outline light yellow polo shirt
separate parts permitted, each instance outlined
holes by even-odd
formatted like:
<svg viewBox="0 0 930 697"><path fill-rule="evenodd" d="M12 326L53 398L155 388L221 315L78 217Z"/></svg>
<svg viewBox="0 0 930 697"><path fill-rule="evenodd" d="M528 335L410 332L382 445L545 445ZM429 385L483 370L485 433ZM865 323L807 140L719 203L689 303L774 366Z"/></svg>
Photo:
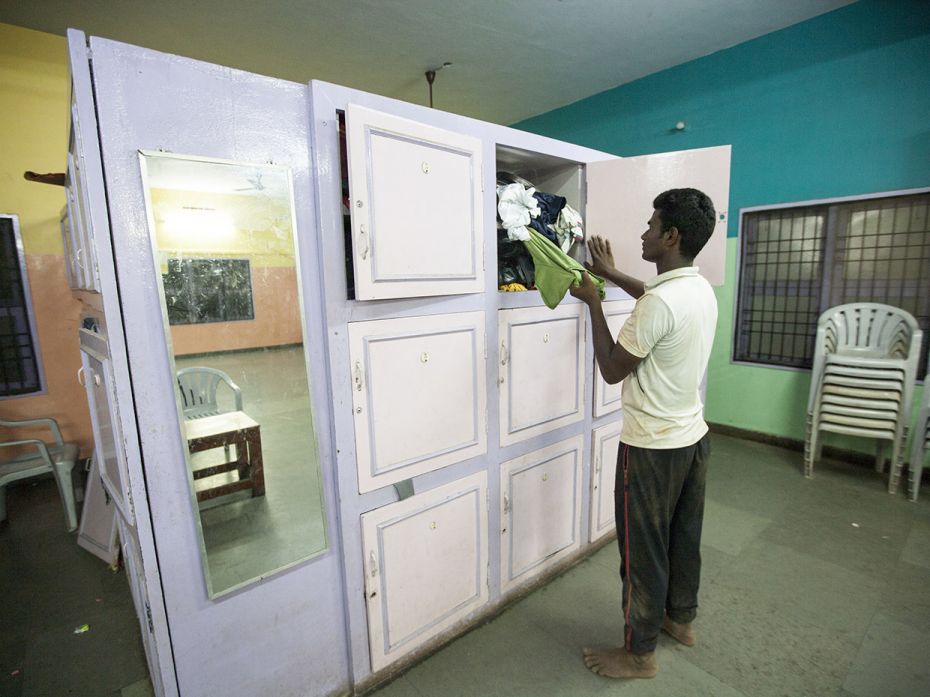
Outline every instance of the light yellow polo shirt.
<svg viewBox="0 0 930 697"><path fill-rule="evenodd" d="M637 300L634 310L621 329L617 341L627 352L644 359L624 381L622 389L623 424L620 441L634 446L657 449L670 449L692 445L707 433L699 387L707 366L717 322L717 303L712 288L696 267L684 267L664 273L645 283L645 293Z"/></svg>

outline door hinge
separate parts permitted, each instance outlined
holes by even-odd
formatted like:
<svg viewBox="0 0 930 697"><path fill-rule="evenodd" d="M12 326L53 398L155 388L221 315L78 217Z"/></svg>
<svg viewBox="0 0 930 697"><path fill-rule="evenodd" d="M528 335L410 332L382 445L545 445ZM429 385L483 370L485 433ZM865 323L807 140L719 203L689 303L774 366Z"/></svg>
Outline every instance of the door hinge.
<svg viewBox="0 0 930 697"><path fill-rule="evenodd" d="M147 600L145 603L146 616L148 628L150 633L154 635L154 628L151 611L150 605Z"/></svg>

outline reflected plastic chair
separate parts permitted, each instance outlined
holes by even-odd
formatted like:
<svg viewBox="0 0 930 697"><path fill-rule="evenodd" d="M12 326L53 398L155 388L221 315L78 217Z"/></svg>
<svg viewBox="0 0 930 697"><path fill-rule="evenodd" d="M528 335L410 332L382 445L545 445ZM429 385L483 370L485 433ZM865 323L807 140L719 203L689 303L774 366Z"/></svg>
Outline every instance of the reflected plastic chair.
<svg viewBox="0 0 930 697"><path fill-rule="evenodd" d="M0 459L0 521L6 520L6 486L12 482L51 473L54 477L64 505L68 532L74 531L77 527L76 507L72 482L72 471L78 459L79 448L77 444L64 442L57 422L49 417L39 419L17 420L0 419L0 428L19 428L35 426L45 426L50 430L54 440L53 445L38 439L0 440L0 449L11 448L16 454L7 459Z"/></svg>
<svg viewBox="0 0 930 697"><path fill-rule="evenodd" d="M930 372L925 379L923 397L915 426L912 432L912 442L909 463L909 497L912 502L917 502L926 452L930 449L930 387Z"/></svg>
<svg viewBox="0 0 930 697"><path fill-rule="evenodd" d="M243 411L243 403L241 389L224 371L207 367L189 367L177 371L177 382L182 401L184 417L189 420L197 419L224 413L229 410L221 409L218 403L218 391L221 384L225 385L232 393L234 399L235 411ZM230 448L228 444L224 448L226 459L230 458Z"/></svg>
<svg viewBox="0 0 930 697"><path fill-rule="evenodd" d="M818 325L807 414L807 436L805 444L805 476L812 476L814 462L821 457L820 431L826 431L879 439L875 470L884 470L884 441L891 440L892 449L888 491L895 493L901 470L922 333L913 317L902 309L876 303L853 303L833 307L821 315Z"/></svg>
<svg viewBox="0 0 930 697"><path fill-rule="evenodd" d="M196 419L219 414L229 410L223 410L219 407L217 397L219 386L223 383L233 394L235 406L235 411L242 411L243 406L241 390L224 371L206 367L189 367L177 371L177 382L182 401L185 419Z"/></svg>

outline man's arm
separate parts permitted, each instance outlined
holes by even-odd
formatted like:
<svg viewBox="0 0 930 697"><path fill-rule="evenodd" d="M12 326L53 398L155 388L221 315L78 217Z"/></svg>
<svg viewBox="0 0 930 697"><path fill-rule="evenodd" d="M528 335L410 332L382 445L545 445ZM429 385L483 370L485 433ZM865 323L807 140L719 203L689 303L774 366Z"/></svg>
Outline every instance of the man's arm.
<svg viewBox="0 0 930 697"><path fill-rule="evenodd" d="M587 246L592 258L592 262L584 264L589 271L608 280L616 285L633 297L637 299L644 294L644 283L640 280L623 273L616 269L609 240L594 235L588 242Z"/></svg>
<svg viewBox="0 0 930 697"><path fill-rule="evenodd" d="M642 359L630 353L617 342L612 335L602 308L601 300L597 288L586 272L580 287L570 287L569 292L588 305L592 323L592 332L596 361L603 379L609 384L615 384L621 381L635 369Z"/></svg>

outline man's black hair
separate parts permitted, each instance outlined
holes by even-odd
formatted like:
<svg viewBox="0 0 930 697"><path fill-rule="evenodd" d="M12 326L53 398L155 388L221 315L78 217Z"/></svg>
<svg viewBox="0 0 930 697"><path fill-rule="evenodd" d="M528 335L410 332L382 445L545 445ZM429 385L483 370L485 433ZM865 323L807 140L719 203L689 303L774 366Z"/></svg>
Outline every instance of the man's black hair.
<svg viewBox="0 0 930 697"><path fill-rule="evenodd" d="M658 211L662 222L662 230L666 231L673 226L677 228L680 236L680 252L685 258L693 260L703 248L713 232L716 221L716 215L713 204L709 197L701 191L691 188L670 189L658 195L653 202L654 209Z"/></svg>

